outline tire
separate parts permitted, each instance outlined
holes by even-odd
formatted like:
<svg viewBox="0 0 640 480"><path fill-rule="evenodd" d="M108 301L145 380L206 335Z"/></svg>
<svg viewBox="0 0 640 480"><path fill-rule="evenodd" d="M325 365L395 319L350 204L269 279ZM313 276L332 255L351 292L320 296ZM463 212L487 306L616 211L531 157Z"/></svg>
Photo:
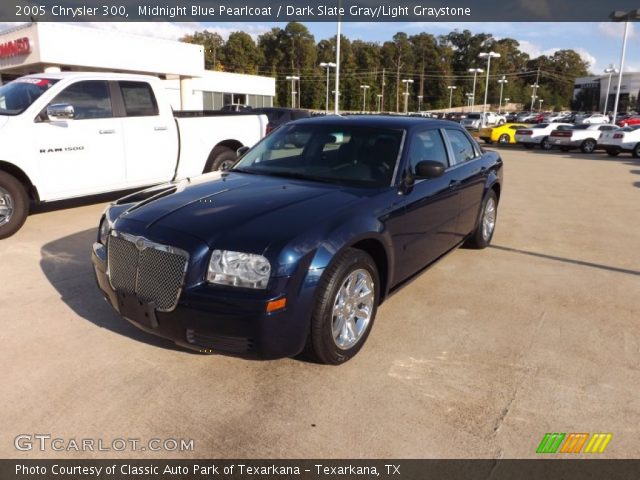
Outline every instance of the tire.
<svg viewBox="0 0 640 480"><path fill-rule="evenodd" d="M640 158L640 143L637 143L632 151L632 156L635 158Z"/></svg>
<svg viewBox="0 0 640 480"><path fill-rule="evenodd" d="M29 199L25 188L19 180L5 172L0 172L0 239L7 238L13 235L22 227L26 220L29 210Z"/></svg>
<svg viewBox="0 0 640 480"><path fill-rule="evenodd" d="M498 142L499 144L504 145L511 143L511 140L508 134L503 134L499 136Z"/></svg>
<svg viewBox="0 0 640 480"><path fill-rule="evenodd" d="M606 151L607 155L613 157L617 157L620 153L620 151L615 149L607 149Z"/></svg>
<svg viewBox="0 0 640 480"><path fill-rule="evenodd" d="M319 363L337 365L344 363L357 354L364 344L370 332L374 322L380 295L380 286L379 275L374 261L368 253L355 249L347 249L334 259L321 278L317 288L309 335L305 352L306 356ZM349 296L347 288L350 282L356 281L356 287L360 286L360 293ZM360 311L369 315L359 320L346 319L356 311ZM366 298L367 308L362 308L360 300ZM347 335L350 331L355 334L351 338ZM367 289L369 294L362 295Z"/></svg>
<svg viewBox="0 0 640 480"><path fill-rule="evenodd" d="M478 224L466 243L470 247L478 249L483 249L489 246L495 230L495 226L497 218L497 213L498 201L497 196L494 190L490 190L482 205L481 213Z"/></svg>
<svg viewBox="0 0 640 480"><path fill-rule="evenodd" d="M549 139L549 137L546 137L541 141L540 146L543 150L548 151L552 149L553 147Z"/></svg>
<svg viewBox="0 0 640 480"><path fill-rule="evenodd" d="M596 147L596 141L592 139L587 139L582 142L582 143L580 148L583 153L589 153L589 154L594 152Z"/></svg>
<svg viewBox="0 0 640 480"><path fill-rule="evenodd" d="M208 159L203 173L206 173L221 170L221 169L226 170L235 164L237 160L237 153L228 147L220 146L216 146L212 151Z"/></svg>

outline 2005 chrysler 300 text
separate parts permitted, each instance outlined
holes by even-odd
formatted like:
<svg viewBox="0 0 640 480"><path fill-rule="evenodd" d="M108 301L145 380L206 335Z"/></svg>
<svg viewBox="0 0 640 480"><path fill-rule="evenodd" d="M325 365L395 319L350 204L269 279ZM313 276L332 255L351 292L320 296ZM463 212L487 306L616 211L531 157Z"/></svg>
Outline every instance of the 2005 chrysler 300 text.
<svg viewBox="0 0 640 480"><path fill-rule="evenodd" d="M110 206L101 221L92 256L99 285L113 307L136 326L192 349L263 358L293 356L305 350L318 361L333 364L345 362L359 351L371 330L378 306L390 292L463 241L482 249L492 239L502 179L502 160L496 152L484 152L461 127L451 122L402 117L332 117L303 120L281 127L246 153L230 171L210 174L189 180L155 187L121 199Z"/></svg>

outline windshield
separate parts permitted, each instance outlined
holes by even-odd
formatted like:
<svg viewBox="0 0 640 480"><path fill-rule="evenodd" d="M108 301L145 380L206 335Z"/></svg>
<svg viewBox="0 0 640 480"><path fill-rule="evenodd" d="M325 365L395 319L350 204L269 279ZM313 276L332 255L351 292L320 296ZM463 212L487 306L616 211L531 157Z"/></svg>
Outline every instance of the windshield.
<svg viewBox="0 0 640 480"><path fill-rule="evenodd" d="M310 125L286 125L275 131L249 152L236 165L232 170L244 172L294 178L361 187L381 187L390 185L403 137L403 131L397 130L352 126Z"/></svg>
<svg viewBox="0 0 640 480"><path fill-rule="evenodd" d="M0 87L0 115L17 115L22 113L46 91L58 81L53 79L28 77L29 78L21 78Z"/></svg>

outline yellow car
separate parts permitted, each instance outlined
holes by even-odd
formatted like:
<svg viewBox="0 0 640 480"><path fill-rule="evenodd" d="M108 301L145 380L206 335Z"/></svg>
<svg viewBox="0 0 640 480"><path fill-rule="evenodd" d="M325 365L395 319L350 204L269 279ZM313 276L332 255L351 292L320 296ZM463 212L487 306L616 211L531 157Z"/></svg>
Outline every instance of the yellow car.
<svg viewBox="0 0 640 480"><path fill-rule="evenodd" d="M489 127L482 128L479 132L479 136L485 143L490 144L496 142L500 144L515 144L515 134L518 129L528 128L529 125L517 123L507 123L499 126Z"/></svg>

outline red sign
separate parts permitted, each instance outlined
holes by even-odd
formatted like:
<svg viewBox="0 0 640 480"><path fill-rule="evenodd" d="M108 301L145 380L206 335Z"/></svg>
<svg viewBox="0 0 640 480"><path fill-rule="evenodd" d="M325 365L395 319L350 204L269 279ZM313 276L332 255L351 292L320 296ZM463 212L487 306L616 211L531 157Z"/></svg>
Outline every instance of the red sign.
<svg viewBox="0 0 640 480"><path fill-rule="evenodd" d="M0 59L2 59L21 55L25 55L31 52L31 45L29 39L26 37L25 37L12 41L5 42L0 44Z"/></svg>

